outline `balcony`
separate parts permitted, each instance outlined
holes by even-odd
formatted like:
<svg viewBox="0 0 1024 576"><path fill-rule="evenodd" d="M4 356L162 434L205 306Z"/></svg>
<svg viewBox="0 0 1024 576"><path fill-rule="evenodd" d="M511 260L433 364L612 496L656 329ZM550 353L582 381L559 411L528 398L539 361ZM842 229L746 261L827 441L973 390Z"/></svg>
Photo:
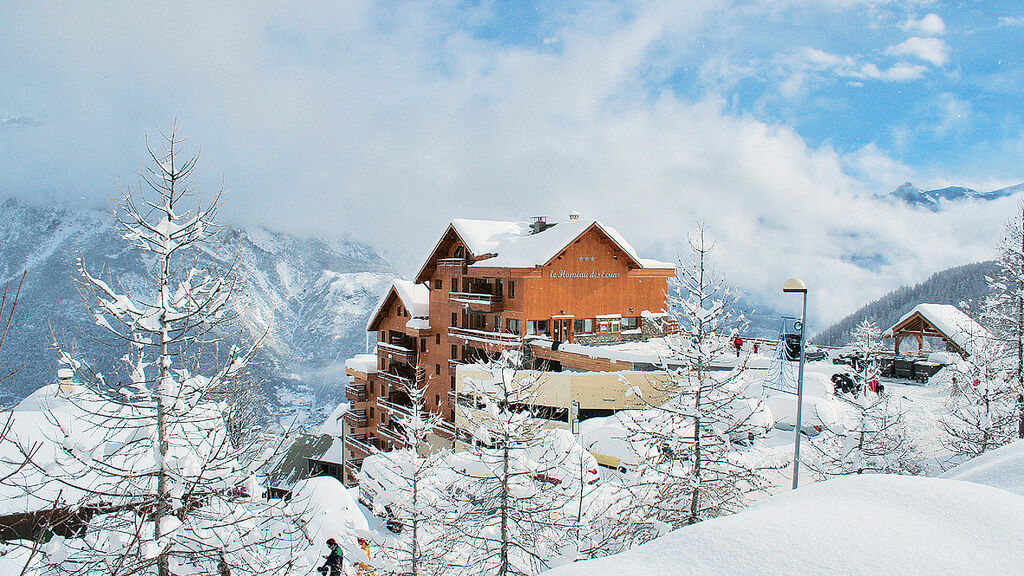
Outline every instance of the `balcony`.
<svg viewBox="0 0 1024 576"><path fill-rule="evenodd" d="M353 452L353 460L362 461L362 457L356 456L360 454L364 457L374 454L378 452L377 448L350 435L345 438L345 446Z"/></svg>
<svg viewBox="0 0 1024 576"><path fill-rule="evenodd" d="M494 312L499 312L504 309L503 300L501 295L486 293L460 292L451 292L449 295L449 302L456 304L461 304L465 305L472 311L493 313Z"/></svg>
<svg viewBox="0 0 1024 576"><path fill-rule="evenodd" d="M396 415L400 416L411 417L411 407L409 406L399 404L392 402L385 398L379 397L377 400L377 405L381 408L390 411L393 419Z"/></svg>
<svg viewBox="0 0 1024 576"><path fill-rule="evenodd" d="M368 424L367 423L366 411L363 409L354 409L346 411L343 415L343 417L347 423L348 422L351 428L366 428Z"/></svg>
<svg viewBox="0 0 1024 576"><path fill-rule="evenodd" d="M462 340L466 344L473 343L479 345L486 345L504 348L519 348L522 344L522 338L517 334L479 330L455 327L449 327L448 332L449 338Z"/></svg>
<svg viewBox="0 0 1024 576"><path fill-rule="evenodd" d="M382 342L377 342L377 352L379 357L387 358L393 361L409 364L415 364L417 355L415 350L409 348L401 345Z"/></svg>
<svg viewBox="0 0 1024 576"><path fill-rule="evenodd" d="M376 431L378 436L390 443L392 448L399 448L405 446L405 438L398 431L385 427L378 427Z"/></svg>
<svg viewBox="0 0 1024 576"><path fill-rule="evenodd" d="M467 270L467 264L465 259L461 258L447 258L437 260L437 270L438 274L452 276L461 275L465 275Z"/></svg>
<svg viewBox="0 0 1024 576"><path fill-rule="evenodd" d="M367 402L368 400L366 385L362 384L347 384L345 387L346 396L349 401L353 403Z"/></svg>
<svg viewBox="0 0 1024 576"><path fill-rule="evenodd" d="M378 372L378 377L383 380L393 385L407 388L415 386L416 383L412 377L404 376L391 372Z"/></svg>

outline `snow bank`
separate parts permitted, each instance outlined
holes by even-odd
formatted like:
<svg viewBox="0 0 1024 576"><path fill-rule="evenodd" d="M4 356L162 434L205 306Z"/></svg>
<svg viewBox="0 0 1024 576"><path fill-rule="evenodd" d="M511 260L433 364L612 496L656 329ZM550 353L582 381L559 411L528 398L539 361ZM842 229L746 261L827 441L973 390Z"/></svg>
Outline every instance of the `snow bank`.
<svg viewBox="0 0 1024 576"><path fill-rule="evenodd" d="M1024 497L1024 441L1016 441L1010 444L984 454L944 473L939 477L987 485L1009 491Z"/></svg>
<svg viewBox="0 0 1024 576"><path fill-rule="evenodd" d="M947 479L880 475L848 476L808 486L769 499L755 507L732 516L712 520L675 531L639 547L617 555L560 567L546 573L552 576L692 575L889 574L933 576L942 575L1020 573L1024 558L1020 543L1024 537L1024 497L993 487Z"/></svg>
<svg viewBox="0 0 1024 576"><path fill-rule="evenodd" d="M323 476L300 480L293 488L290 508L299 514L305 524L307 534L316 545L322 547L328 538L334 538L344 550L346 557L356 554L364 554L358 547L357 537L366 535L369 529L367 520L360 510L356 502L340 482L332 477Z"/></svg>

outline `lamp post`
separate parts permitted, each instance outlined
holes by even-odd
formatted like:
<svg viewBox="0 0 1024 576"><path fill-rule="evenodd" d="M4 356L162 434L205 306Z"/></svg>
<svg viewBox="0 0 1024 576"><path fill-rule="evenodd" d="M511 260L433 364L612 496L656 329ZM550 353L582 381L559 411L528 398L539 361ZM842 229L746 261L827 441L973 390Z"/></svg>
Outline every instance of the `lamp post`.
<svg viewBox="0 0 1024 576"><path fill-rule="evenodd" d="M800 356L798 374L797 407L797 415L795 431L794 466L793 470L792 489L798 489L798 478L802 420L802 401L805 354L805 335L807 300L807 286L801 279L791 278L784 283L783 293L801 293L803 297L803 302L800 327Z"/></svg>

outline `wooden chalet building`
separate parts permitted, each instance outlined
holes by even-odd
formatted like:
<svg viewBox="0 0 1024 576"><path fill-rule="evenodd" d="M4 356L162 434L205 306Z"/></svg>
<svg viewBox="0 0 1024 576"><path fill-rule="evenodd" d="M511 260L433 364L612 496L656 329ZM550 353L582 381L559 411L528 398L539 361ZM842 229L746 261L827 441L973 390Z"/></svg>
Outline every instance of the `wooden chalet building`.
<svg viewBox="0 0 1024 576"><path fill-rule="evenodd" d="M668 280L676 274L673 264L641 258L617 231L595 220L571 215L569 221L554 223L536 217L532 223L458 219L448 225L413 282L396 281L372 314L366 329L377 337L375 356L361 355L345 363L352 382L346 388L352 410L346 415L352 431L352 465L374 447L388 449L400 441L390 420L410 402L402 390L405 384L427 385L426 409L442 414L449 423L455 420L456 367L508 349L524 349L532 338L544 342L543 352L549 359L561 343L614 341L628 335L640 335L643 318L666 316ZM609 370L615 365L585 356L561 356L557 359L568 368L576 357L582 370ZM671 324L663 321L659 330L671 330Z"/></svg>

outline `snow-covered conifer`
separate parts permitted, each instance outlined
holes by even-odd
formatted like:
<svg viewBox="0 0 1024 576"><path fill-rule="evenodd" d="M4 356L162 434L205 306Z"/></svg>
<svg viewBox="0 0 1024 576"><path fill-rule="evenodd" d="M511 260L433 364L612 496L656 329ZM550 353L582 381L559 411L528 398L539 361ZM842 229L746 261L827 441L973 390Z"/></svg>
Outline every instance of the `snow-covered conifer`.
<svg viewBox="0 0 1024 576"><path fill-rule="evenodd" d="M622 535L638 539L632 545L656 536L667 530L733 512L745 505L747 494L765 487L763 471L773 464L760 458L755 441L771 425L759 397L747 391L760 389L746 378L744 358L732 356L732 340L744 318L735 311L736 297L722 278L713 272L710 254L715 246L702 226L689 239L693 259L678 265L676 292L669 299L680 325L680 335L671 341L672 363L666 363L667 380L656 385L658 399L648 401L651 409L635 411L631 416L633 441L643 445L639 469L628 481L633 507Z"/></svg>
<svg viewBox="0 0 1024 576"><path fill-rule="evenodd" d="M390 452L381 452L375 457L386 459L398 483L387 497L389 520L401 526L401 532L382 543L384 555L393 565L394 572L414 576L443 574L448 570L447 561L451 553L451 541L445 519L451 517L446 497L451 486L452 477L447 466L450 450L433 447L430 441L444 424L442 416L425 408L426 387L410 383L400 390L409 398L404 411L393 410L392 421L396 425L404 446Z"/></svg>
<svg viewBox="0 0 1024 576"><path fill-rule="evenodd" d="M153 164L144 167L138 190L122 190L114 214L128 248L144 260L150 273L145 284L127 285L89 269L88 263L79 261L80 285L96 322L114 345L121 369L107 374L98 373L73 348L57 343L61 364L73 371L78 385L68 396L70 419L54 414L50 425L60 434L44 445L18 444L29 463L3 480L24 490L26 501L41 502L53 496L51 508L70 510L81 525L78 537L54 538L44 548L39 567L49 573L78 574L286 574L305 568L297 559L310 545L283 504L264 501L254 478L253 450L237 443L252 436L231 433L232 401L250 391L234 388L260 342L245 344L240 337L224 338L233 317L232 298L239 285L230 265L222 268L200 265L204 244L217 230L216 215L221 204L219 194L208 204L201 203L191 179L198 158L182 154L182 140L172 127L161 149L148 148Z"/></svg>
<svg viewBox="0 0 1024 576"><path fill-rule="evenodd" d="M1018 393L1016 383L1011 370L1006 367L1007 356L1001 343L987 338L975 338L972 347L972 354L966 359L958 362L942 371L948 378L949 397L947 402L948 412L940 421L945 433L944 442L956 458L957 462L975 457L1009 442L1018 435L1017 403Z"/></svg>
<svg viewBox="0 0 1024 576"><path fill-rule="evenodd" d="M1019 201L1015 214L1007 222L1004 235L999 242L997 259L998 271L993 277L987 278L992 294L985 303L984 318L1010 360L1007 366L1011 373L1019 400L1024 394L1024 201ZM1024 438L1024 411L1018 405L1018 438Z"/></svg>
<svg viewBox="0 0 1024 576"><path fill-rule="evenodd" d="M545 421L534 414L531 407L541 384L537 373L522 369L522 359L518 353L504 353L491 361L478 365L487 376L468 380L458 407L468 422L458 438L467 450L452 455L452 467L459 476L455 482L453 508L457 516L449 525L458 541L449 561L453 567L466 573L504 576L537 574L568 555L575 555L575 544L570 536L575 512L571 506L576 475L573 466L582 449L566 430L545 429Z"/></svg>

